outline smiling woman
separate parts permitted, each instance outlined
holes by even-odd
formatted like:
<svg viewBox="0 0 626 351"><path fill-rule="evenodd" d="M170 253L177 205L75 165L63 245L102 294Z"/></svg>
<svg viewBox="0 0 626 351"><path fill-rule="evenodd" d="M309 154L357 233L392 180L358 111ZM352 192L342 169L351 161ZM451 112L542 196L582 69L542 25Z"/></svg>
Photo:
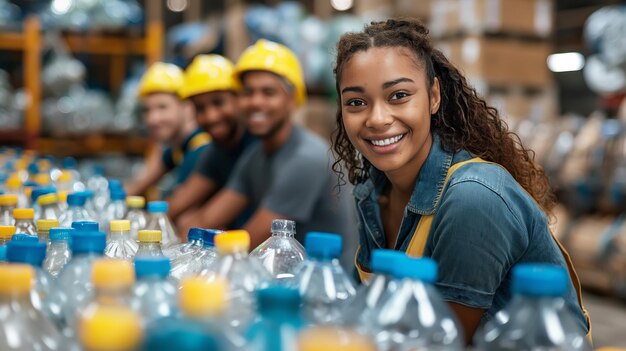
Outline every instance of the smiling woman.
<svg viewBox="0 0 626 351"><path fill-rule="evenodd" d="M566 301L567 308L575 315L580 331L588 332L589 324L580 296L579 283L568 256L550 233L548 221L554 202L545 173L534 161L532 151L525 149L516 135L510 131L495 109L486 105L462 75L432 43L427 30L420 22L409 20L388 20L369 24L362 32L345 34L338 42L335 74L339 103L333 148L340 157L333 167L338 173L346 166L349 181L355 184L354 194L359 216L359 248L355 259L358 276L362 281L370 277L370 257L373 249L386 248L404 251L409 255L431 257L439 264L438 290L456 314L464 329L468 343L478 326L488 321L512 299L511 269L515 264L527 262L554 264L570 270L571 279Z"/></svg>

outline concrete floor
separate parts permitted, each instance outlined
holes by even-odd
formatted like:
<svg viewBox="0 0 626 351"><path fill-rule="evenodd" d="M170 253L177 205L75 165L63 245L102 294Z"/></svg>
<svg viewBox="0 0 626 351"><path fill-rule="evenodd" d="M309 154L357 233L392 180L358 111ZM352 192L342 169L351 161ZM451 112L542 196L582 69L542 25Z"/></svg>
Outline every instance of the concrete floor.
<svg viewBox="0 0 626 351"><path fill-rule="evenodd" d="M583 296L585 305L589 312L591 318L594 346L596 348L610 346L626 348L626 302L598 295L591 292L585 292Z"/></svg>

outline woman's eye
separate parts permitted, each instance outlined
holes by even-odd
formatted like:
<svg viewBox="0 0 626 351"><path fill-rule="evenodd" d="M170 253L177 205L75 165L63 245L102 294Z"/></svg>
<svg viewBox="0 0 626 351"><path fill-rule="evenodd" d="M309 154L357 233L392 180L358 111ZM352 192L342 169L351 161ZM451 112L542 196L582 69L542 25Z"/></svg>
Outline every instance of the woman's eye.
<svg viewBox="0 0 626 351"><path fill-rule="evenodd" d="M365 104L366 103L362 100L357 99L353 99L348 101L347 101L346 105L349 106L364 106Z"/></svg>
<svg viewBox="0 0 626 351"><path fill-rule="evenodd" d="M405 92L397 92L391 95L391 100L398 100L406 97L410 95L409 94Z"/></svg>

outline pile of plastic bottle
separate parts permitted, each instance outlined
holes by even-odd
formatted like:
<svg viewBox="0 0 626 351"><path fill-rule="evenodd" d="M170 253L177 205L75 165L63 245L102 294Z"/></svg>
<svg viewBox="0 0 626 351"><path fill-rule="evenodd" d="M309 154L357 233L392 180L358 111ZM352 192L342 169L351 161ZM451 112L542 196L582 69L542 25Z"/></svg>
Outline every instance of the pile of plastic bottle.
<svg viewBox="0 0 626 351"><path fill-rule="evenodd" d="M41 164L25 169L25 174L8 169L5 158L2 172L6 173L0 200L0 350L93 350L104 351L161 350L263 350L267 351L372 350L464 350L467 343L457 320L434 286L437 279L437 264L429 258L413 258L397 251L375 249L372 253L372 277L360 287L339 263L343 243L339 234L315 232L306 233L304 247L295 239L295 223L287 220L273 220L270 238L251 251L249 232L192 228L182 240L167 219L167 202L147 202L142 197L126 197L119 181L105 178L100 171L84 181L83 191L76 191L79 174ZM562 299L570 282L567 272L557 267L529 264L516 266L513 273L515 297L507 307L475 334L474 343L478 350L591 350L584 335L580 334Z"/></svg>

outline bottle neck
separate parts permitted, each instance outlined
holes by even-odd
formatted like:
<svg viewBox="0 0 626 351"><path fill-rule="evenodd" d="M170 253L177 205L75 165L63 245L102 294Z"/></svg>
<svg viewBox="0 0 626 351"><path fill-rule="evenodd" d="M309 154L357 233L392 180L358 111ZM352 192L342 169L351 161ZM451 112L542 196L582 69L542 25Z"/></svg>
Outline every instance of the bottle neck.
<svg viewBox="0 0 626 351"><path fill-rule="evenodd" d="M50 247L52 248L67 249L68 247L68 241L66 240L53 240L55 241L50 241Z"/></svg>
<svg viewBox="0 0 626 351"><path fill-rule="evenodd" d="M114 241L117 240L126 240L130 239L130 232L128 231L111 231L110 236L110 240Z"/></svg>
<svg viewBox="0 0 626 351"><path fill-rule="evenodd" d="M31 301L30 294L28 293L19 293L13 292L15 293L0 294L0 304L9 304L13 305L18 304L21 306L28 308L34 308Z"/></svg>
<svg viewBox="0 0 626 351"><path fill-rule="evenodd" d="M14 205L6 205L4 206L0 206L0 212L9 212L11 215L12 217L12 211L17 207Z"/></svg>
<svg viewBox="0 0 626 351"><path fill-rule="evenodd" d="M272 231L272 236L275 237L290 238L294 238L295 234L294 232L284 231L274 231L273 233Z"/></svg>
<svg viewBox="0 0 626 351"><path fill-rule="evenodd" d="M243 259L248 257L248 255L247 251L243 250L232 250L234 251L220 253L221 258L222 257L226 257L229 256L234 258L235 259Z"/></svg>
<svg viewBox="0 0 626 351"><path fill-rule="evenodd" d="M132 286L125 286L121 287L100 287L95 289L95 299L99 304L106 305L127 305L130 300L132 293Z"/></svg>
<svg viewBox="0 0 626 351"><path fill-rule="evenodd" d="M15 226L35 226L34 221L33 219L16 219L15 222Z"/></svg>

